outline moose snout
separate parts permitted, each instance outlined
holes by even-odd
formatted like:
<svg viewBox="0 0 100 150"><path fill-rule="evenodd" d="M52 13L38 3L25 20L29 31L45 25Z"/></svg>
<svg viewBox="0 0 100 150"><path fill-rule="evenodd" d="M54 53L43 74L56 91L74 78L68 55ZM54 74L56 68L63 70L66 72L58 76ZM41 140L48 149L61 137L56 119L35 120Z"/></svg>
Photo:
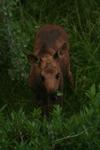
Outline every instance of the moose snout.
<svg viewBox="0 0 100 150"><path fill-rule="evenodd" d="M52 89L47 89L48 94L53 95L55 95L57 91L58 90Z"/></svg>
<svg viewBox="0 0 100 150"><path fill-rule="evenodd" d="M47 86L46 89L48 94L51 95L55 95L57 91L57 87L53 86Z"/></svg>

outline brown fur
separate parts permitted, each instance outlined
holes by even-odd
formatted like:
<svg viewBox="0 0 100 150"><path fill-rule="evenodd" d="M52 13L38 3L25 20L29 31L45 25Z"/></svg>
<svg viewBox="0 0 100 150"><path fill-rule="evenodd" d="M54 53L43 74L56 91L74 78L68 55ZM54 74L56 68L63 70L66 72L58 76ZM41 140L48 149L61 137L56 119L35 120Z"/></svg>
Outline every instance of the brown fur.
<svg viewBox="0 0 100 150"><path fill-rule="evenodd" d="M34 61L32 64L30 73L29 78L29 86L31 87L35 94L35 98L34 103L39 106L42 107L43 113L45 113L47 116L48 112L52 109L53 104L61 104L61 106L63 102L63 98L62 96L58 97L57 98L56 93L57 89L58 91L63 92L63 81L62 72L59 63L59 61L54 59L51 55L44 54L46 55L42 56L40 61L37 65Z"/></svg>
<svg viewBox="0 0 100 150"><path fill-rule="evenodd" d="M36 39L34 49L34 55L30 55L28 56L30 61L31 61L31 69L29 77L29 85L34 89L36 94L38 98L38 100L41 99L43 105L46 107L45 105L48 105L48 107L50 102L50 105L52 100L48 99L50 100L46 103L45 98L47 98L49 94L53 93L58 90L62 90L63 86L63 78L66 74L71 86L73 86L73 79L72 74L70 68L69 49L68 38L66 33L63 29L63 28L57 25L46 25L40 29L36 36Z"/></svg>
<svg viewBox="0 0 100 150"><path fill-rule="evenodd" d="M44 88L48 94L51 93L56 92L59 88L62 81L62 74L61 69L59 63L59 61L54 59L51 55L47 54L46 54L40 58L40 62L37 64L34 62L32 63L31 70L29 77L29 86L34 89L35 87L36 89L37 84L37 82L35 86L35 83L36 81L40 83L38 84L41 84L42 88Z"/></svg>
<svg viewBox="0 0 100 150"><path fill-rule="evenodd" d="M72 88L73 86L73 79L70 67L69 49L68 35L67 34L61 26L55 25L46 25L40 29L36 36L36 39L34 49L35 50L34 53L39 56L39 55L41 56L45 53L51 54L52 55L56 52L58 52L59 58L61 59L59 59L62 71L63 71L63 74L66 74Z"/></svg>

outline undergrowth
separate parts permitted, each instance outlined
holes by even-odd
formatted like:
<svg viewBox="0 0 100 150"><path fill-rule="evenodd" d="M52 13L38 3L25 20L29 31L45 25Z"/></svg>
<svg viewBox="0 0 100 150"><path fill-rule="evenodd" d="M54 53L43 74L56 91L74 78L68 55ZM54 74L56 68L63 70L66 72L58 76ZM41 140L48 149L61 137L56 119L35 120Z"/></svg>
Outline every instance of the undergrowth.
<svg viewBox="0 0 100 150"><path fill-rule="evenodd" d="M46 118L41 116L41 110L39 109L34 109L30 114L26 114L24 110L22 108L18 111L14 111L9 115L4 115L4 110L5 110L7 106L1 108L0 113L0 149L9 150L33 150L31 149L37 150L42 149L40 150L58 149L63 150L67 149L78 150L87 150L99 150L100 148L100 126L100 94L100 87L96 90L95 84L94 83L86 93L85 93L90 100L91 102L88 106L84 106L80 113L76 114L75 114L69 118L68 119L66 113L62 113L62 110L59 105L55 106L52 113L50 113L50 115L49 119Z"/></svg>
<svg viewBox="0 0 100 150"><path fill-rule="evenodd" d="M46 150L57 149L64 150L68 149L75 150L99 150L100 148L100 101L100 53L100 0L74 0L67 1L61 0L57 1L45 0L42 1L38 0L32 0L28 1L24 0L3 0L1 3L0 12L0 81L0 149L3 150L32 150L30 149L39 150ZM53 111L48 119L41 117L41 110L34 108L33 99L33 94L29 88L27 83L29 71L30 67L27 58L27 54L34 51L34 42L36 33L40 27L44 25L49 23L62 25L68 34L69 38L71 62L71 69L73 73L75 84L75 88L72 92L67 85L67 80L65 86L64 107L55 106Z"/></svg>

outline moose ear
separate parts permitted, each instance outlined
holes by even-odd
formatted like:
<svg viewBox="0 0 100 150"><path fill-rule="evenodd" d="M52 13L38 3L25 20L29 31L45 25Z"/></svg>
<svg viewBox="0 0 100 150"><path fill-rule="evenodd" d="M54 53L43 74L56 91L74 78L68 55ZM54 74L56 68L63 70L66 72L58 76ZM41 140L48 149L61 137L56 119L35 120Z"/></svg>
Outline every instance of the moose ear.
<svg viewBox="0 0 100 150"><path fill-rule="evenodd" d="M67 48L67 43L65 41L63 44L59 49L59 53L60 55L64 54L64 52Z"/></svg>
<svg viewBox="0 0 100 150"><path fill-rule="evenodd" d="M68 43L64 42L60 49L61 50L63 51L64 50L67 48L67 44Z"/></svg>
<svg viewBox="0 0 100 150"><path fill-rule="evenodd" d="M38 57L32 54L28 54L30 55L27 55L27 57L29 61L31 64L34 63L38 63L39 61Z"/></svg>

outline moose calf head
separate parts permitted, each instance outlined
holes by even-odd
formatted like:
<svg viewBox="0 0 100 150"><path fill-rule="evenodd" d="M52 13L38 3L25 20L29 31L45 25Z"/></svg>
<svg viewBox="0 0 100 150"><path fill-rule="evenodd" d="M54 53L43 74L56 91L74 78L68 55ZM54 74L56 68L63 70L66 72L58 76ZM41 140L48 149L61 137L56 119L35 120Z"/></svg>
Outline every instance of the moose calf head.
<svg viewBox="0 0 100 150"><path fill-rule="evenodd" d="M28 58L31 63L31 69L29 79L29 83L31 86L31 87L35 88L36 84L35 86L34 82L35 84L37 79L40 85L41 84L44 89L45 87L46 92L49 94L55 93L61 86L62 82L62 74L59 63L57 54L56 52L53 56L49 54L45 54L40 57L38 56L36 56L32 54L29 55Z"/></svg>

